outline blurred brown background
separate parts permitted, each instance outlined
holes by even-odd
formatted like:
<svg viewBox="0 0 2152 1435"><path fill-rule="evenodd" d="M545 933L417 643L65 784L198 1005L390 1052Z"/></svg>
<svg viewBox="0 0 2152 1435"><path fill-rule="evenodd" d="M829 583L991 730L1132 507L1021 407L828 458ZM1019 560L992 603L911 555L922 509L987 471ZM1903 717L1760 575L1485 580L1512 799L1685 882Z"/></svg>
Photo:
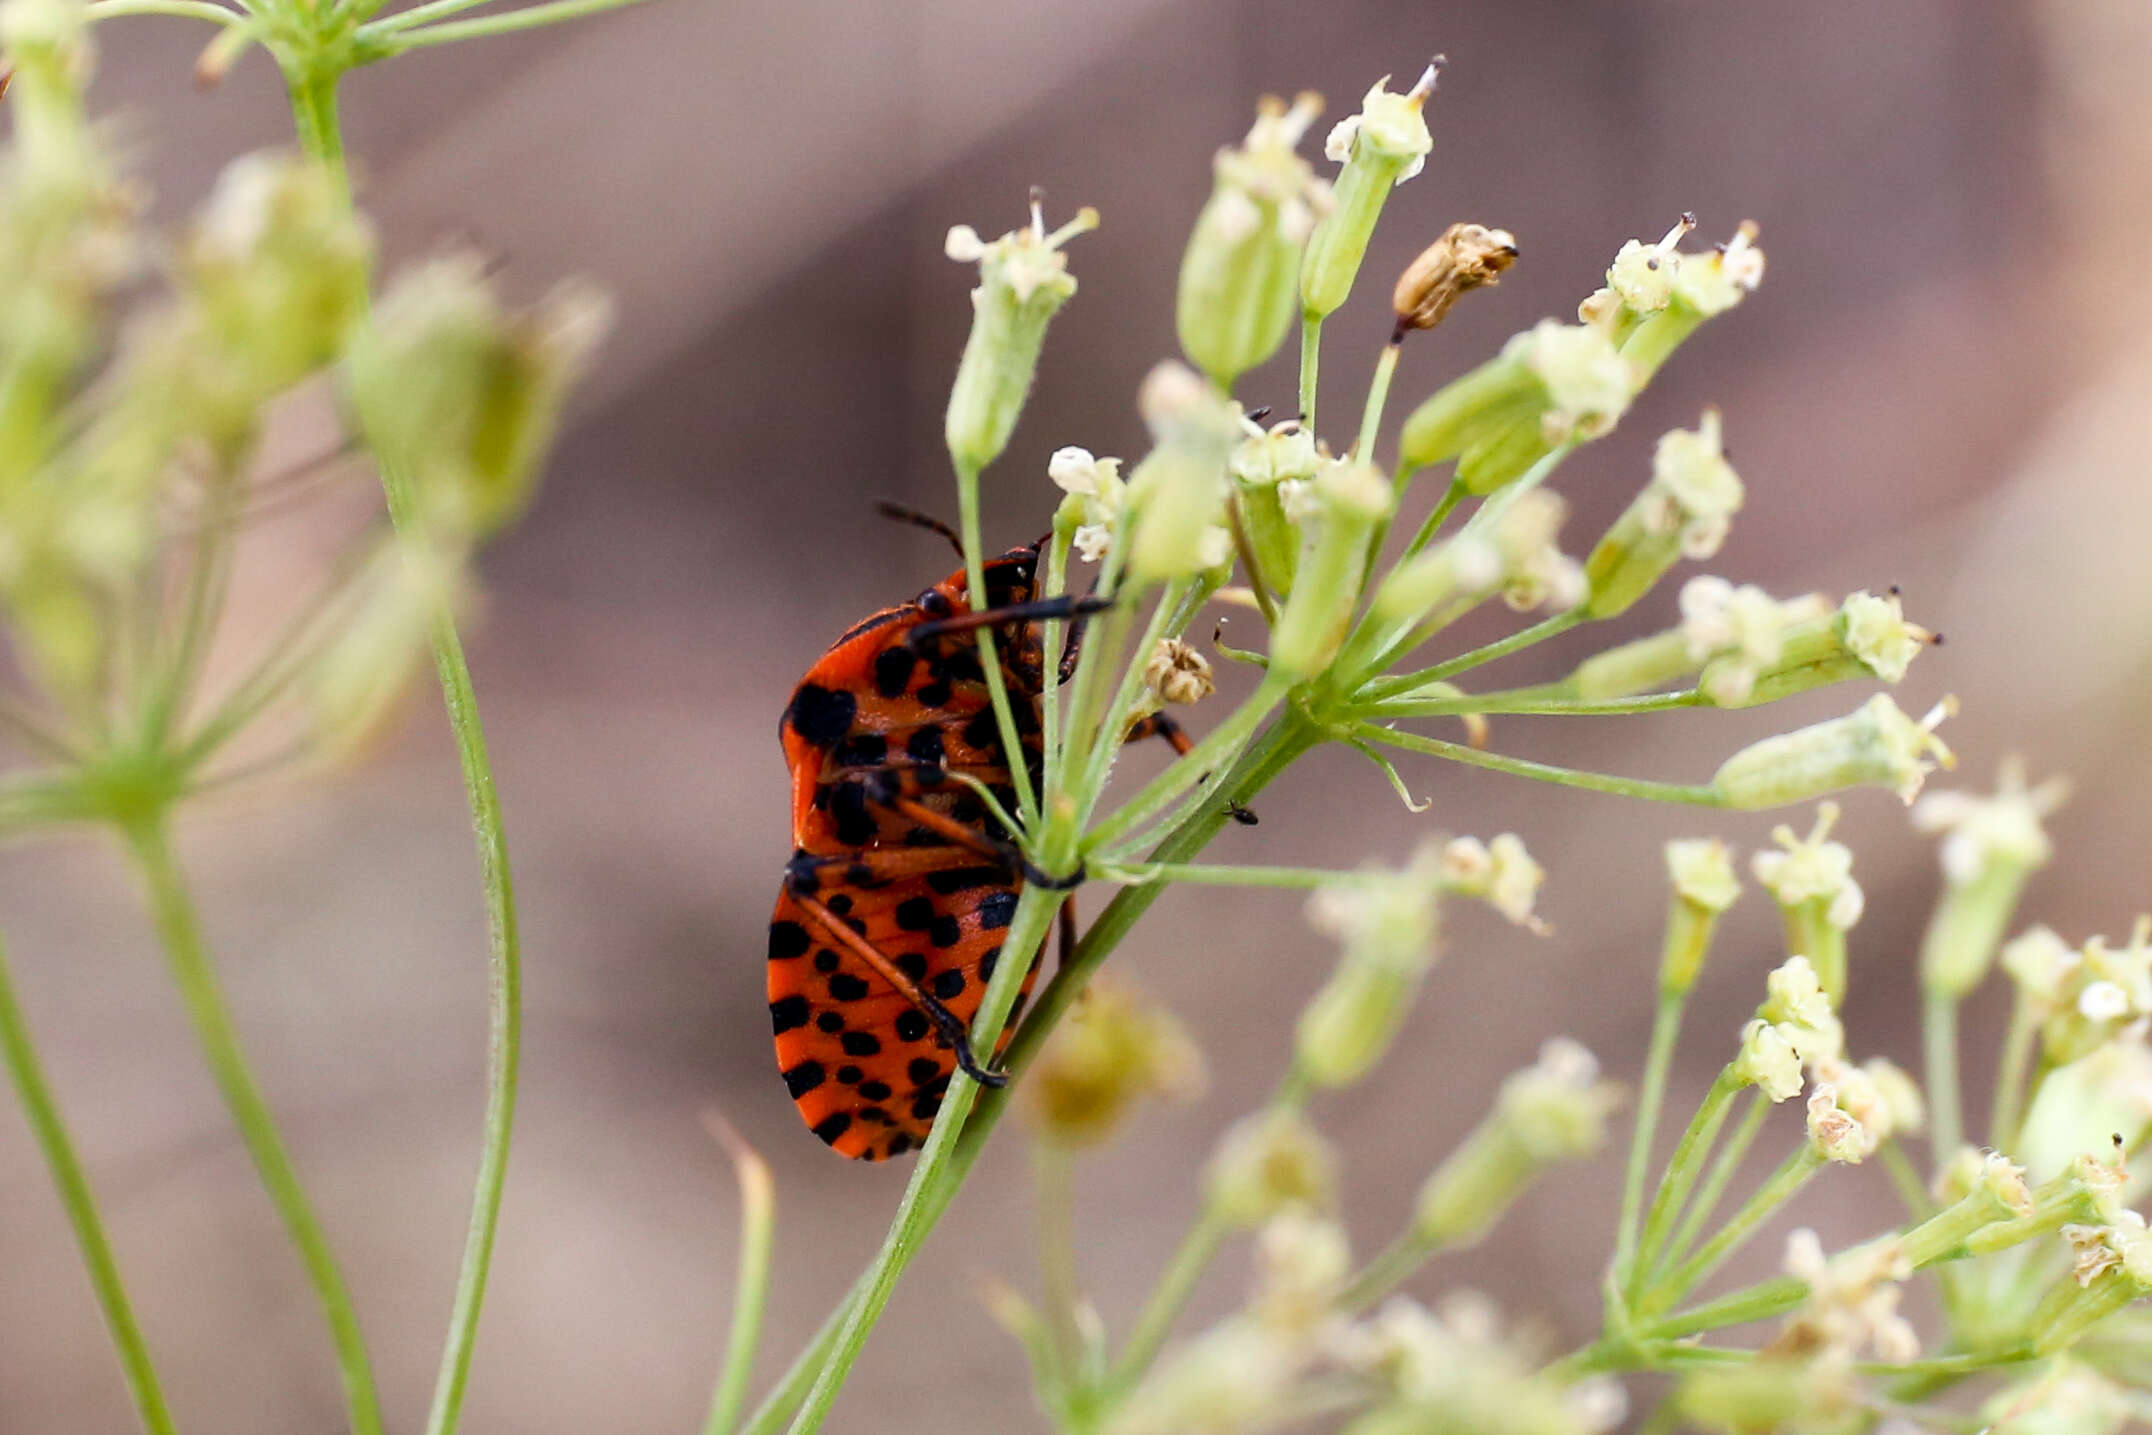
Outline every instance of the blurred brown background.
<svg viewBox="0 0 2152 1435"><path fill-rule="evenodd" d="M1055 215L1095 202L1107 223L1074 251L1083 292L1055 326L1035 402L992 486L990 534L1015 542L1043 527L1053 446L1136 453L1133 385L1170 348L1173 274L1216 147L1242 133L1258 92L1319 88L1342 115L1375 77L1448 52L1428 172L1396 194L1369 269L1378 282L1452 219L1508 225L1522 240L1519 267L1405 359L1407 403L1539 316L1571 310L1620 243L1695 209L1711 238L1757 217L1772 264L1760 294L1687 347L1620 431L1564 472L1581 546L1641 480L1652 435L1718 402L1751 499L1719 568L1781 590L1904 584L1914 613L1950 635L1900 696L1915 712L1948 689L1969 703L1950 733L1980 785L2006 750L2081 779L2031 908L2073 936L2123 929L2140 902L2152 582L2143 572L2151 369L2143 237L2152 214L2152 13L2138 0L1945 0L1730 7L1691 2L1159 0L665 0L577 27L420 54L350 82L350 143L392 259L473 242L526 294L581 272L619 295L622 317L529 521L492 550L474 660L510 819L529 959L527 1081L495 1283L479 1347L468 1429L533 1433L696 1429L724 1330L735 1215L727 1174L694 1117L720 1104L777 1167L781 1240L763 1373L774 1374L873 1248L906 1171L841 1164L800 1127L771 1068L761 935L786 839L773 721L794 678L848 620L940 574L946 553L871 516L873 496L949 508L938 412L967 320L967 275L939 254L948 224L1007 228L1036 181ZM327 780L208 808L182 834L245 1033L357 1290L397 1429L420 1423L454 1277L480 1115L485 971L476 883L451 749L428 691L367 763ZM86 841L5 854L0 919L185 1428L238 1435L338 1429L337 1380L304 1282L195 1056L132 893L108 854ZM1262 799L1263 826L1227 834L1219 858L1356 862L1433 830L1520 831L1550 869L1547 941L1464 914L1402 1044L1366 1090L1321 1111L1350 1156L1349 1211L1364 1249L1388 1237L1419 1179L1547 1034L1573 1032L1629 1077L1641 1058L1665 836L1717 830L1753 847L1771 823L1656 811L1424 765L1407 769L1436 810L1414 819L1357 758L1326 752ZM1206 1101L1150 1116L1081 1171L1087 1280L1111 1323L1124 1323L1193 1208L1193 1160L1275 1075L1291 1014L1330 960L1287 894L1226 900L1169 897L1117 964L1188 1017L1214 1067ZM903 1287L832 1428L1034 1429L1018 1357L971 1294L984 1271L1030 1282L1025 1167L1012 1129ZM132 1417L60 1212L20 1121L0 1115L0 1432L124 1431ZM192 208L225 158L289 135L273 76L256 54L215 94L188 88L198 29L150 19L106 26L97 92L173 218ZM1604 1159L1536 1192L1487 1249L1442 1263L1419 1288L1470 1281L1578 1336L1593 1322L1616 1163ZM1855 934L1854 1044L1912 1062L1911 954L1935 881L1932 853L1883 794L1848 804L1870 914ZM1585 765L1696 779L1747 736L1852 706L1843 692L1792 711L1596 728L1504 722L1498 744ZM1708 976L1676 1096L1699 1092L1778 950L1771 915L1753 894ZM1366 302L1331 324L1327 393L1356 388L1388 321ZM1856 1171L1818 1186L1809 1210L1849 1234L1881 1219L1880 1183ZM1215 1312L1240 1288L1236 1254L1200 1296ZM1291 402L1283 368L1246 386L1251 402ZM2000 1019L1988 1003L1968 1021L1975 1053Z"/></svg>

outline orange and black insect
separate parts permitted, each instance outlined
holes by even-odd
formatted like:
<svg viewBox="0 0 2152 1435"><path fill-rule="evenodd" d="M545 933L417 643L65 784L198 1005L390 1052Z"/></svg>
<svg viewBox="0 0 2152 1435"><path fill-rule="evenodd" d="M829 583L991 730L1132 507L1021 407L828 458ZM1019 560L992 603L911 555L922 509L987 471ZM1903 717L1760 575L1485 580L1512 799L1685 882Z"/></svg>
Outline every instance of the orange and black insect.
<svg viewBox="0 0 2152 1435"><path fill-rule="evenodd" d="M965 1039L1026 880L1046 880L991 825L986 806L956 772L983 783L1009 812L1016 809L1010 760L991 705L975 634L989 625L1006 633L997 647L1027 768L1035 785L1041 777L1042 621L1075 618L1062 665L1073 660L1082 615L1105 605L1098 599L1036 597L1040 543L1010 551L982 565L986 602L974 607L962 568L903 604L874 613L844 633L802 679L782 715L779 735L791 773L794 847L769 929L768 994L779 1066L802 1115L815 1134L848 1158L884 1159L923 1143L956 1068L992 1086L1007 1079L979 1063ZM1162 715L1139 724L1128 736L1165 735L1184 751L1187 739ZM905 511L887 510L951 538L945 525ZM1022 989L1027 997L1038 966L1036 957ZM1064 941L1073 916L1063 907Z"/></svg>

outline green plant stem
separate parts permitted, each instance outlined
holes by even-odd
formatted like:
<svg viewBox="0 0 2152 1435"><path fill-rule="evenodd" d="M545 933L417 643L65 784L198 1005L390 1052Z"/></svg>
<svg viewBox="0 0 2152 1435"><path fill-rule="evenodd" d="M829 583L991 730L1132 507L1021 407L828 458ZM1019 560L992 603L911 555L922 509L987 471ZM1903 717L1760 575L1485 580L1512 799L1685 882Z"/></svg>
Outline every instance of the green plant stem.
<svg viewBox="0 0 2152 1435"><path fill-rule="evenodd" d="M1395 1289L1444 1248L1444 1242L1430 1239L1409 1228L1395 1237L1352 1278L1337 1301L1340 1309L1352 1312L1364 1311Z"/></svg>
<svg viewBox="0 0 2152 1435"><path fill-rule="evenodd" d="M1688 992L1662 990L1659 994L1648 1049L1624 1180L1613 1264L1615 1290L1629 1290L1632 1279L1650 1157Z"/></svg>
<svg viewBox="0 0 2152 1435"><path fill-rule="evenodd" d="M486 4L496 3L496 0L428 0L428 2L371 21L367 27L370 32L377 34L401 30L443 19Z"/></svg>
<svg viewBox="0 0 2152 1435"><path fill-rule="evenodd" d="M1925 989L1923 996L1923 1039L1932 1164L1938 1175L1955 1156L1961 1144L1960 1087L1958 1070L1957 999L1948 993Z"/></svg>
<svg viewBox="0 0 2152 1435"><path fill-rule="evenodd" d="M1081 1298L1075 1250L1074 1221L1073 1165L1069 1148L1048 1140L1034 1140L1032 1164L1037 1207L1038 1253L1044 1305L1055 1348L1064 1367L1075 1365L1081 1345L1075 1314Z"/></svg>
<svg viewBox="0 0 2152 1435"><path fill-rule="evenodd" d="M376 1390L355 1308L320 1224L242 1052L200 932L197 916L168 842L161 815L129 822L121 829L142 880L173 979L180 992L206 1060L264 1184L302 1258L329 1327L340 1365L353 1435L380 1435L383 1428Z"/></svg>
<svg viewBox="0 0 2152 1435"><path fill-rule="evenodd" d="M1361 708L1364 715L1377 718L1464 715L1523 715L1612 716L1645 714L1708 705L1694 690L1606 699L1589 699L1548 695L1526 689L1513 692L1421 699L1404 696L1384 699Z"/></svg>
<svg viewBox="0 0 2152 1435"><path fill-rule="evenodd" d="M978 470L974 467L959 463L956 470L959 505L959 525L964 555L968 594L973 604L985 604L988 590L984 580L983 551L980 528ZM997 638L991 626L976 628L974 637L1004 751L1015 754L1023 751L998 652ZM1009 762L1008 766L1022 819L1029 830L1038 824L1040 807L1027 763Z"/></svg>
<svg viewBox="0 0 2152 1435"><path fill-rule="evenodd" d="M1744 1086L1728 1066L1719 1073L1681 1135L1645 1219L1625 1293L1627 1303L1634 1308L1642 1292L1643 1276L1654 1267L1669 1235L1680 1206L1686 1201L1733 1099Z"/></svg>
<svg viewBox="0 0 2152 1435"><path fill-rule="evenodd" d="M145 708L140 740L146 748L161 748L175 718L183 718L218 614L222 607L230 575L232 535L241 503L240 485L227 474L218 473L210 479L212 485L198 529L176 646L166 670L155 680Z"/></svg>
<svg viewBox="0 0 2152 1435"><path fill-rule="evenodd" d="M1487 752L1463 744L1400 731L1374 722L1356 722L1353 733L1362 739L1553 784L1654 801L1710 807L1724 807L1724 797L1712 785L1684 785L1581 771Z"/></svg>
<svg viewBox="0 0 2152 1435"><path fill-rule="evenodd" d="M1196 1286L1234 1227L1208 1201L1175 1250L1143 1308L1107 1381L1111 1401L1126 1396L1150 1369Z"/></svg>
<svg viewBox="0 0 2152 1435"><path fill-rule="evenodd" d="M1923 1181L1900 1142L1894 1139L1883 1143L1878 1153L1879 1161L1909 1214L1914 1220L1921 1220L1933 1213L1933 1205Z"/></svg>
<svg viewBox="0 0 2152 1435"><path fill-rule="evenodd" d="M1647 1330L1654 1339L1678 1339L1711 1330L1772 1318L1790 1311L1807 1298L1810 1290L1808 1282L1792 1276L1780 1276L1648 1322Z"/></svg>
<svg viewBox="0 0 2152 1435"><path fill-rule="evenodd" d="M1301 328L1300 362L1298 390L1299 418L1304 427L1312 433L1315 428L1321 330L1324 321L1321 316L1304 313Z"/></svg>
<svg viewBox="0 0 2152 1435"><path fill-rule="evenodd" d="M1409 558L1424 550L1439 532L1442 526L1467 495L1467 491L1462 482L1453 480L1450 486L1423 522L1403 552L1402 558ZM1406 475L1400 474L1401 486Z"/></svg>
<svg viewBox="0 0 2152 1435"><path fill-rule="evenodd" d="M1104 851L1162 813L1182 794L1210 779L1210 790L1218 790L1223 767L1285 697L1285 684L1266 678L1235 711L1093 830L1086 840L1090 849Z"/></svg>
<svg viewBox="0 0 2152 1435"><path fill-rule="evenodd" d="M1759 1090L1751 1093L1741 1120L1717 1155L1708 1174L1690 1201L1688 1211L1674 1235L1660 1255L1659 1268L1678 1259L1697 1240L1746 1156L1771 1108L1771 1104Z"/></svg>
<svg viewBox="0 0 2152 1435"><path fill-rule="evenodd" d="M43 717L12 697L0 695L0 728L12 733L25 747L32 748L62 762L79 765L84 755L83 751L61 731L47 722Z"/></svg>
<svg viewBox="0 0 2152 1435"><path fill-rule="evenodd" d="M171 1435L175 1428L142 1332L137 1321L102 1220L92 1188L37 1055L14 985L4 943L0 943L0 1052L71 1225L85 1267L121 1363L127 1385L145 1431L152 1435Z"/></svg>
<svg viewBox="0 0 2152 1435"><path fill-rule="evenodd" d="M863 1272L824 1319L821 1325L740 1429L739 1435L778 1435L801 1406L866 1285L871 1272Z"/></svg>
<svg viewBox="0 0 2152 1435"><path fill-rule="evenodd" d="M2029 1091L2029 1073L2038 1026L2026 997L2020 992L2014 999L2012 1014L1997 1068L1990 1123L1990 1146L2005 1153L2016 1151Z"/></svg>
<svg viewBox="0 0 2152 1435"><path fill-rule="evenodd" d="M1375 681L1364 690L1363 697L1369 699L1393 697L1425 684L1442 681L1548 640L1581 624L1587 615L1581 607L1548 617L1507 637L1471 650L1428 668Z"/></svg>
<svg viewBox="0 0 2152 1435"><path fill-rule="evenodd" d="M1706 1279L1752 1236L1756 1229L1823 1167L1825 1160L1812 1142L1804 1141L1713 1236L1662 1280L1654 1283L1645 1300L1646 1307L1668 1307Z"/></svg>
<svg viewBox="0 0 2152 1435"><path fill-rule="evenodd" d="M1390 387L1397 365L1401 347L1400 343L1389 343L1382 351L1368 389L1361 427L1352 453L1361 463L1374 463L1374 447Z"/></svg>
<svg viewBox="0 0 2152 1435"><path fill-rule="evenodd" d="M1212 886L1265 887L1307 890L1355 880L1353 871L1335 869L1144 862L1099 867L1092 875L1102 880L1133 885L1154 882L1177 882Z"/></svg>
<svg viewBox="0 0 2152 1435"><path fill-rule="evenodd" d="M247 18L241 13L209 0L93 0L85 8L87 16L93 21L109 18L153 15L203 20L223 26L240 24Z"/></svg>
<svg viewBox="0 0 2152 1435"><path fill-rule="evenodd" d="M774 1187L768 1165L730 1126L713 1116L708 1124L735 1168L741 1203L741 1225L732 1314L726 1349L704 1428L704 1435L732 1435L746 1396L758 1345L769 1280L774 1233L775 1203Z"/></svg>
<svg viewBox="0 0 2152 1435"><path fill-rule="evenodd" d="M429 641L465 787L480 872L488 933L490 978L487 1101L472 1206L448 1330L426 1427L427 1435L451 1435L458 1425L497 1235L517 1098L521 1031L521 959L513 885L502 814L471 675L452 611L444 599L429 621ZM336 73L287 75L295 124L303 149L334 176L348 205L350 192L337 106ZM381 484L392 523L401 535L418 532L418 499L408 472L377 453Z"/></svg>
<svg viewBox="0 0 2152 1435"><path fill-rule="evenodd" d="M424 46L492 36L546 26L636 4L642 0L551 0L490 16L413 28L373 32L367 35L390 54Z"/></svg>
<svg viewBox="0 0 2152 1435"><path fill-rule="evenodd" d="M982 1088L960 1072L950 1085L883 1244L791 1426L792 1435L809 1435L819 1429L893 1291L939 1214L933 1195L951 1161L955 1146ZM1024 889L1003 945L1004 956L988 986L970 1033L976 1050L992 1052L1011 1007L1061 904L1061 894L1032 884Z"/></svg>

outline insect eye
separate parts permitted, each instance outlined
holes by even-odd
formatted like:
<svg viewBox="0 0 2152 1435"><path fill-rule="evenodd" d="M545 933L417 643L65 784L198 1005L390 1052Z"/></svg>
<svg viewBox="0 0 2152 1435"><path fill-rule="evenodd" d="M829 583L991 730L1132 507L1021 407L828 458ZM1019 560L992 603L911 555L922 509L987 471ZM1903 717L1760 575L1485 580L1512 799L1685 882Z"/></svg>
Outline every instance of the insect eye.
<svg viewBox="0 0 2152 1435"><path fill-rule="evenodd" d="M929 588L920 594L915 601L916 606L931 617L940 618L949 616L952 610L949 600L939 589Z"/></svg>

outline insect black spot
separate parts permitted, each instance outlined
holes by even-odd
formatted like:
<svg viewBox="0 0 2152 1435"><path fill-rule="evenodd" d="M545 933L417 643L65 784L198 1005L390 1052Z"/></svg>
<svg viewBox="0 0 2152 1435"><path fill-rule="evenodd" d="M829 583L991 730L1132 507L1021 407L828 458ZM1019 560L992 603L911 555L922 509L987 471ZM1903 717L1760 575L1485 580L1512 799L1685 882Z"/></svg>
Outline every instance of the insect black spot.
<svg viewBox="0 0 2152 1435"><path fill-rule="evenodd" d="M946 706L951 700L953 693L950 683L944 678L921 687L914 694L915 700L928 709L934 709Z"/></svg>
<svg viewBox="0 0 2152 1435"><path fill-rule="evenodd" d="M815 1025L823 1032L833 1034L845 1030L845 1022L841 1015L832 1011L824 1011L815 1018Z"/></svg>
<svg viewBox="0 0 2152 1435"><path fill-rule="evenodd" d="M856 862L846 865L844 883L855 887L870 888L883 884L872 865L862 862Z"/></svg>
<svg viewBox="0 0 2152 1435"><path fill-rule="evenodd" d="M858 1089L861 1096L869 1100L876 1101L886 1100L893 1094L892 1089L884 1082L875 1080L863 1082ZM877 1116L886 1121L886 1113L877 1113ZM868 1113L862 1112L863 1117Z"/></svg>
<svg viewBox="0 0 2152 1435"><path fill-rule="evenodd" d="M876 689L884 698L897 698L905 692L916 663L916 657L902 646L892 646L878 655L873 666Z"/></svg>
<svg viewBox="0 0 2152 1435"><path fill-rule="evenodd" d="M1008 927L1013 919L1014 912L1018 902L1018 894L1011 889L992 893L981 899L977 908L980 926L988 930Z"/></svg>
<svg viewBox="0 0 2152 1435"><path fill-rule="evenodd" d="M877 765L885 759L887 751L887 740L879 733L864 732L847 735L832 751L832 762L841 767L867 767Z"/></svg>
<svg viewBox="0 0 2152 1435"><path fill-rule="evenodd" d="M942 672L949 680L976 683L984 681L984 672L975 650L961 650L949 655Z"/></svg>
<svg viewBox="0 0 2152 1435"><path fill-rule="evenodd" d="M929 873L926 877L927 884L931 890L944 895L950 895L983 887L1004 885L1008 876L997 867L964 867Z"/></svg>
<svg viewBox="0 0 2152 1435"><path fill-rule="evenodd" d="M789 1091L795 1100L820 1086L825 1080L825 1069L817 1062L809 1060L801 1063L785 1071L783 1075Z"/></svg>
<svg viewBox="0 0 2152 1435"><path fill-rule="evenodd" d="M938 1063L931 1058L919 1057L911 1060L907 1067L907 1076L914 1085L922 1086L937 1079L941 1074L941 1069Z"/></svg>
<svg viewBox="0 0 2152 1435"><path fill-rule="evenodd" d="M857 700L851 692L824 688L817 684L802 684L795 693L789 709L789 721L794 731L809 742L825 746L835 742L849 731L857 712Z"/></svg>
<svg viewBox="0 0 2152 1435"><path fill-rule="evenodd" d="M938 974L932 981L931 988L935 996L945 1001L954 998L964 990L966 984L963 972L953 969Z"/></svg>
<svg viewBox="0 0 2152 1435"><path fill-rule="evenodd" d="M928 1033L930 1026L925 1016L916 1010L908 1010L898 1013L894 1023L894 1029L899 1038L908 1042L915 1042L925 1037Z"/></svg>
<svg viewBox="0 0 2152 1435"><path fill-rule="evenodd" d="M980 959L978 965L978 974L982 981L990 979L997 965L1002 949L998 946L988 950Z"/></svg>
<svg viewBox="0 0 2152 1435"><path fill-rule="evenodd" d="M900 929L907 931L924 931L931 925L936 915L934 904L927 896L915 896L898 904L894 911L894 917Z"/></svg>
<svg viewBox="0 0 2152 1435"><path fill-rule="evenodd" d="M771 1003L769 1008L775 1033L781 1034L805 1025L810 1016L810 1005L803 995L793 994Z"/></svg>
<svg viewBox="0 0 2152 1435"><path fill-rule="evenodd" d="M846 1132L852 1124L852 1117L846 1113L840 1112L831 1115L812 1128L815 1135L826 1143L834 1145Z"/></svg>
<svg viewBox="0 0 2152 1435"><path fill-rule="evenodd" d="M774 960L785 960L797 958L810 949L811 941L805 927L788 919L771 922L769 930L769 959Z"/></svg>
<svg viewBox="0 0 2152 1435"><path fill-rule="evenodd" d="M894 1120L887 1111L878 1106L868 1106L857 1109L854 1113L855 1119L867 1124L881 1126L889 1126L894 1124ZM864 1084L860 1089L862 1095L866 1094L869 1086L882 1087L884 1096L889 1094L887 1088L877 1082Z"/></svg>
<svg viewBox="0 0 2152 1435"><path fill-rule="evenodd" d="M938 589L930 588L922 592L915 600L915 604L928 616L934 618L943 618L951 615L952 607L948 598Z"/></svg>
<svg viewBox="0 0 2152 1435"><path fill-rule="evenodd" d="M943 915L937 917L927 930L930 941L937 947L946 948L953 946L961 939L962 933L961 925L955 916Z"/></svg>
<svg viewBox="0 0 2152 1435"><path fill-rule="evenodd" d="M849 1086L857 1086L864 1078L864 1073L861 1068L855 1065L847 1064L840 1067L835 1074L835 1079L841 1084Z"/></svg>
<svg viewBox="0 0 2152 1435"><path fill-rule="evenodd" d="M914 1100L910 1111L913 1117L920 1120L931 1120L938 1112L943 1099L937 1095L921 1095Z"/></svg>
<svg viewBox="0 0 2152 1435"><path fill-rule="evenodd" d="M997 750L999 745L997 721L992 707L982 709L967 722L962 733L963 741L973 748L988 751Z"/></svg>
<svg viewBox="0 0 2152 1435"><path fill-rule="evenodd" d="M938 833L929 828L918 826L914 826L907 829L902 838L903 845L914 848L944 845L946 840Z"/></svg>
<svg viewBox="0 0 2152 1435"><path fill-rule="evenodd" d="M839 966L841 959L835 949L824 948L816 953L813 963L817 971L827 973L835 971Z"/></svg>
<svg viewBox="0 0 2152 1435"><path fill-rule="evenodd" d="M850 895L842 893L835 893L825 899L825 904L832 912L841 916L847 914L852 910L854 903Z"/></svg>
<svg viewBox="0 0 2152 1435"><path fill-rule="evenodd" d="M924 980L927 972L927 961L924 955L916 952L903 954L893 960L899 970L916 982Z"/></svg>
<svg viewBox="0 0 2152 1435"><path fill-rule="evenodd" d="M827 988L832 999L842 1002L855 1001L865 997L869 991L869 986L864 980L852 974L840 972L830 976Z"/></svg>
<svg viewBox="0 0 2152 1435"><path fill-rule="evenodd" d="M887 1154L892 1157L904 1154L911 1150L913 1144L909 1135L904 1133L897 1133L890 1138L887 1149Z"/></svg>
<svg viewBox="0 0 2152 1435"><path fill-rule="evenodd" d="M880 1041L868 1031L848 1031L841 1038L841 1047L846 1054L859 1057L871 1056L879 1053L881 1049Z"/></svg>
<svg viewBox="0 0 2152 1435"><path fill-rule="evenodd" d="M848 846L863 846L877 834L877 824L868 810L867 795L863 786L856 782L848 781L835 785L827 808L835 824L838 840Z"/></svg>
<svg viewBox="0 0 2152 1435"><path fill-rule="evenodd" d="M984 822L987 810L974 794L967 792L952 802L949 814L953 820L968 826L975 826Z"/></svg>
<svg viewBox="0 0 2152 1435"><path fill-rule="evenodd" d="M936 727L922 727L913 731L906 743L906 752L914 761L925 765L940 766L945 759L945 746L941 730Z"/></svg>

